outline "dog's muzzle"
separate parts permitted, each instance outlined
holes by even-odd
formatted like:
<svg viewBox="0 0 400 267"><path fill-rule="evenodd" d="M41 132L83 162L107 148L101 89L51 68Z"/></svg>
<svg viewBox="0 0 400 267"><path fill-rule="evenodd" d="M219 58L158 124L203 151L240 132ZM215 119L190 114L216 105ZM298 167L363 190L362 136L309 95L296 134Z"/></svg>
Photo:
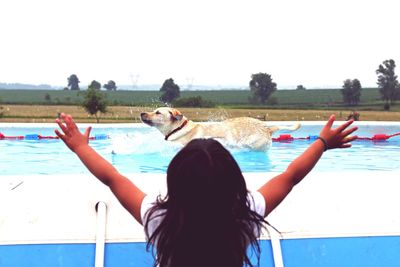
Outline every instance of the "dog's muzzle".
<svg viewBox="0 0 400 267"><path fill-rule="evenodd" d="M152 121L148 119L148 114L146 113L141 113L140 115L142 122L143 122L151 126L152 125L153 125Z"/></svg>

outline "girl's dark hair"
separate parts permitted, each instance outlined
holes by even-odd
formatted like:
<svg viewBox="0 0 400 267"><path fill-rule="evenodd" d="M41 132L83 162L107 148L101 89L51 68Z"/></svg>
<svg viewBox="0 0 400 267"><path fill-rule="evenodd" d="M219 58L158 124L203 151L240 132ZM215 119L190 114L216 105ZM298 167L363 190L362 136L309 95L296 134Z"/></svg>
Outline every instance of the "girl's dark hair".
<svg viewBox="0 0 400 267"><path fill-rule="evenodd" d="M154 245L156 252L156 260L155 265L176 267L215 266L253 266L247 254L247 247L251 246L257 258L257 265L259 264L260 248L257 238L263 226L264 218L250 209L250 201L244 178L237 163L230 153L218 142L212 139L194 139L178 152L169 165L167 172L167 185L168 193L164 199L158 198L156 203L149 211L145 225L145 232L148 238L147 249ZM162 215L161 222L150 237L148 227L150 220Z"/></svg>

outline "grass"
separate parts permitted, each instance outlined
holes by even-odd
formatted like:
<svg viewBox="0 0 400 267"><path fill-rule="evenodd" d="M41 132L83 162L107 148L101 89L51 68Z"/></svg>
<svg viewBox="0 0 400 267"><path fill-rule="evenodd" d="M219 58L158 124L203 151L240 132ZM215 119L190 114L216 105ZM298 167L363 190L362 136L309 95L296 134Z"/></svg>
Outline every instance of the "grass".
<svg viewBox="0 0 400 267"><path fill-rule="evenodd" d="M325 121L332 114L336 114L338 120L346 120L351 110L350 108L338 109L314 110L294 109L263 109L251 108L252 109L243 108L179 108L184 115L190 119L196 121L219 121L227 118L245 116L257 118L262 120L273 121ZM34 123L45 122L53 122L60 112L71 114L77 122L85 122L96 123L94 116L89 116L82 107L69 105L3 105L4 117L0 118L0 122L30 122ZM108 113L100 115L100 123L125 123L140 122L140 113L146 111L152 111L153 107L110 106ZM400 121L400 112L396 111L360 111L360 120L367 121Z"/></svg>
<svg viewBox="0 0 400 267"><path fill-rule="evenodd" d="M219 106L242 107L267 108L298 108L302 109L307 108L323 109L340 108L344 107L343 103L341 91L337 89L317 89L313 90L278 90L271 95L271 98L275 99L276 104L272 105L260 106L249 105L250 90L221 90L199 91L181 91L181 97L184 98L200 96L204 100L213 102ZM37 104L52 105L79 105L83 100L82 91L46 90L0 90L0 98L3 104L22 104L33 105ZM158 106L164 104L159 101L160 91L103 91L110 105L119 106ZM371 89L363 89L362 92L359 107L363 109L383 109L383 103L380 99L379 89L373 88Z"/></svg>

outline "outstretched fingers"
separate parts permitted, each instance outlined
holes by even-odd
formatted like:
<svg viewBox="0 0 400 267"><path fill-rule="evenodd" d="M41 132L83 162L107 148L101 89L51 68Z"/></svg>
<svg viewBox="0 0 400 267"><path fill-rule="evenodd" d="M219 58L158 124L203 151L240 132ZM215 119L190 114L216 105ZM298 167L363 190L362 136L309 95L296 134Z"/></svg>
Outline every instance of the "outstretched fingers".
<svg viewBox="0 0 400 267"><path fill-rule="evenodd" d="M55 133L72 151L76 151L77 148L83 145L88 144L91 130L91 127L88 127L83 134L82 134L70 115L61 113L60 118L56 119L56 122L61 129L55 129Z"/></svg>
<svg viewBox="0 0 400 267"><path fill-rule="evenodd" d="M328 144L329 148L346 148L351 146L350 142L356 139L357 136L352 137L351 134L359 128L355 127L349 127L355 120L351 120L347 121L340 125L335 128L332 128L333 124L335 120L335 115L331 115L322 131L321 130L320 136L326 140Z"/></svg>
<svg viewBox="0 0 400 267"><path fill-rule="evenodd" d="M61 114L62 117L65 123L68 128L68 129L73 130L78 130L78 128L76 124L72 118L72 116L67 114L68 115L64 114Z"/></svg>
<svg viewBox="0 0 400 267"><path fill-rule="evenodd" d="M70 115L63 113L61 113L59 118L55 120L65 135L69 136L75 131L79 131L79 130L76 124Z"/></svg>
<svg viewBox="0 0 400 267"><path fill-rule="evenodd" d="M337 148L349 148L353 145L350 143L346 143L342 144L340 147Z"/></svg>
<svg viewBox="0 0 400 267"><path fill-rule="evenodd" d="M69 133L68 132L68 129L60 119L56 119L56 122L60 128L63 132L65 134ZM59 131L58 132L61 134Z"/></svg>
<svg viewBox="0 0 400 267"><path fill-rule="evenodd" d="M338 131L338 133L343 132L346 128L347 130L347 127L351 125L354 121L355 120L351 120L347 121L341 125L336 128L336 131Z"/></svg>
<svg viewBox="0 0 400 267"><path fill-rule="evenodd" d="M90 126L87 128L86 129L84 133L84 135L88 142L90 135L90 134L92 127Z"/></svg>
<svg viewBox="0 0 400 267"><path fill-rule="evenodd" d="M357 127L353 127L351 128L346 130L341 133L340 135L342 139L341 142L341 146L340 144L339 148L348 148L352 146L351 142L357 139L358 137L357 135L351 136L349 135L358 129Z"/></svg>
<svg viewBox="0 0 400 267"><path fill-rule="evenodd" d="M350 135L350 134L354 132L359 128L355 126L356 127L349 128L351 129L347 129L343 131L342 131L341 135L344 137L346 137Z"/></svg>
<svg viewBox="0 0 400 267"><path fill-rule="evenodd" d="M347 137L342 140L342 142L341 146L338 147L340 148L348 148L352 146L351 142L357 139L359 137L357 136L349 136L351 137Z"/></svg>
<svg viewBox="0 0 400 267"><path fill-rule="evenodd" d="M330 129L331 129L335 120L335 116L333 113L329 118L327 122L325 127L329 128Z"/></svg>
<svg viewBox="0 0 400 267"><path fill-rule="evenodd" d="M61 139L63 140L64 136L62 133L60 133L56 128L54 131L57 136Z"/></svg>

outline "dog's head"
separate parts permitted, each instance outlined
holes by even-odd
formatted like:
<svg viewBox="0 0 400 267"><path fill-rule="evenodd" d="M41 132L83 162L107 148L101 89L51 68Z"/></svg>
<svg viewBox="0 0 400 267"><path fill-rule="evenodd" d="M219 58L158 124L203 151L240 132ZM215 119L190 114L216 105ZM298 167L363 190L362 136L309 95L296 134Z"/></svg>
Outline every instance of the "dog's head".
<svg viewBox="0 0 400 267"><path fill-rule="evenodd" d="M181 123L181 121L184 117L180 111L176 109L167 107L161 107L151 112L145 112L141 113L141 119L144 123L149 125L158 129L163 133L167 133L171 131L171 130Z"/></svg>

